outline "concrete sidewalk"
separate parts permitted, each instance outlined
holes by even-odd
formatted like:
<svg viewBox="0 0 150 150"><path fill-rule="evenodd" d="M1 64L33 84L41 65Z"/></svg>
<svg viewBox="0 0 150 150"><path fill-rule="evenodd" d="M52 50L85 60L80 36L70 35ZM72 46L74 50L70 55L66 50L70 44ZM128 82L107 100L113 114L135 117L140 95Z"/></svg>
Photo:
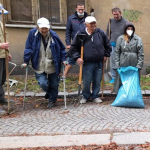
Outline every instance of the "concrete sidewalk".
<svg viewBox="0 0 150 150"><path fill-rule="evenodd" d="M41 97L45 96L45 92L38 93L32 92L28 92L27 90L26 95L26 96L30 96L35 97L33 96L37 97ZM109 96L107 95L112 96L116 96L116 94L115 93L111 93L111 90L104 90L103 92L104 96ZM76 96L78 95L78 91L74 91L76 92L66 92L66 95L67 97ZM17 94L14 92L10 92L10 96L14 96L19 97L20 96L24 96L24 92L19 92L21 93ZM150 94L150 90L142 90L142 95L145 96L149 96ZM63 97L64 96L64 92L59 92L58 95L59 97ZM99 93L100 94L102 94L101 90ZM5 95L8 95L6 91Z"/></svg>
<svg viewBox="0 0 150 150"><path fill-rule="evenodd" d="M46 136L24 136L6 137L0 137L0 148L19 148L38 147L57 147L72 146L77 145L75 146L90 145L103 145L111 143L109 142L114 142L118 144L146 144L146 142L150 142L150 132L135 132L131 133L114 133L113 135L109 134L99 134L81 135L64 135Z"/></svg>

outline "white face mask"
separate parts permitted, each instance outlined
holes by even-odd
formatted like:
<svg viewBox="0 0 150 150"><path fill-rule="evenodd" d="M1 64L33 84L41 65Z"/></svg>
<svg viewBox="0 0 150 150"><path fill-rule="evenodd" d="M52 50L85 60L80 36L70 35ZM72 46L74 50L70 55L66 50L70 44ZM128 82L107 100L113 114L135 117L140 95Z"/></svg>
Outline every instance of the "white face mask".
<svg viewBox="0 0 150 150"><path fill-rule="evenodd" d="M81 13L77 12L78 16L84 16L84 11L81 15Z"/></svg>
<svg viewBox="0 0 150 150"><path fill-rule="evenodd" d="M127 30L126 33L130 36L133 34L133 30Z"/></svg>

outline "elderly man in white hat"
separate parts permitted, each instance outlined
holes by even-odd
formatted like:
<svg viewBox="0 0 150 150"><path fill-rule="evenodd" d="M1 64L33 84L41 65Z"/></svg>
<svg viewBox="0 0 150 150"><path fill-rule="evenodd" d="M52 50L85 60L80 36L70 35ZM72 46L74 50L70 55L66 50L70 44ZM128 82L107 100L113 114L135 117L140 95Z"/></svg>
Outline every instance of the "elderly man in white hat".
<svg viewBox="0 0 150 150"><path fill-rule="evenodd" d="M5 57L5 50L8 50L9 46L9 42L4 42L3 31L3 25L1 21L2 21L2 17L1 13L2 15L2 9L4 13L4 15L9 13L8 11L4 9L1 3L0 4L0 104L7 103L7 101L4 96L4 91L3 86L6 80L6 72ZM8 59L11 60L11 56L10 53ZM0 115L3 111L0 107Z"/></svg>
<svg viewBox="0 0 150 150"><path fill-rule="evenodd" d="M92 16L88 16L85 20L85 25L86 27L80 30L76 35L72 43L71 49L70 52L72 56L77 62L79 65L83 65L83 87L82 94L83 96L81 100L80 99L80 103L85 103L90 99L91 99L96 103L101 103L102 101L99 97L98 92L99 94L100 88L100 83L102 78L102 74L103 60L106 60L108 56L109 57L110 57L111 47L110 42L104 31L99 28L96 27L96 23L97 23L96 19ZM83 61L80 57L81 53L80 51L81 49L81 42L80 35L85 35L85 38L83 42L84 44ZM90 88L91 84L92 82L92 88ZM92 89L92 93L91 91L90 89Z"/></svg>
<svg viewBox="0 0 150 150"><path fill-rule="evenodd" d="M25 48L24 53L24 63L21 65L26 68L28 64L31 59L32 67L34 69L36 78L40 87L46 92L46 96L49 100L48 108L51 108L55 106L58 94L59 79L59 75L61 68L61 63L65 64L66 56L65 47L58 36L54 31L50 29L50 22L45 18L43 17L37 20L37 28L31 29L29 33L29 35L27 39Z"/></svg>

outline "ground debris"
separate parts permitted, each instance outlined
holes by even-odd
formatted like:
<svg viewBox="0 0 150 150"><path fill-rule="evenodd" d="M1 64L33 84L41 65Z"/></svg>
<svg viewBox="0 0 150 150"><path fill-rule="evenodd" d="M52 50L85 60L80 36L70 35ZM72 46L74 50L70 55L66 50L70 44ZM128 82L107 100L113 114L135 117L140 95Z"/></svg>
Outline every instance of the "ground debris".
<svg viewBox="0 0 150 150"><path fill-rule="evenodd" d="M27 148L7 149L2 149L5 150L150 150L150 143L135 145L117 145L117 144L113 142L107 145L89 145L85 146L85 145L80 146L76 146L62 147L43 147ZM0 150L2 150L1 148Z"/></svg>

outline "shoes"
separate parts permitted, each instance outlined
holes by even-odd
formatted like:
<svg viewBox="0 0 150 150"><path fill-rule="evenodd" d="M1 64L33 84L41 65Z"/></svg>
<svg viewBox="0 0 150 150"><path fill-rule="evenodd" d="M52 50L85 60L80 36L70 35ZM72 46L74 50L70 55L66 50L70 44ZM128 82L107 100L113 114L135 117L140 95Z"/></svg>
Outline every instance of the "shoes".
<svg viewBox="0 0 150 150"><path fill-rule="evenodd" d="M49 105L48 103L47 108L51 109L51 108L56 106L56 103L54 102L49 102Z"/></svg>
<svg viewBox="0 0 150 150"><path fill-rule="evenodd" d="M83 96L81 100L80 99L80 104L85 104L87 101Z"/></svg>
<svg viewBox="0 0 150 150"><path fill-rule="evenodd" d="M45 95L45 99L49 99L49 94L47 92Z"/></svg>
<svg viewBox="0 0 150 150"><path fill-rule="evenodd" d="M110 82L110 83L114 83L115 81L115 79L111 79Z"/></svg>
<svg viewBox="0 0 150 150"><path fill-rule="evenodd" d="M103 101L99 98L96 98L92 101L96 103L101 103Z"/></svg>
<svg viewBox="0 0 150 150"><path fill-rule="evenodd" d="M4 98L1 98L0 100L0 104L3 104L8 103L8 100ZM13 103L13 100L10 99L10 103Z"/></svg>
<svg viewBox="0 0 150 150"><path fill-rule="evenodd" d="M3 115L7 112L6 111L0 108L0 115Z"/></svg>

